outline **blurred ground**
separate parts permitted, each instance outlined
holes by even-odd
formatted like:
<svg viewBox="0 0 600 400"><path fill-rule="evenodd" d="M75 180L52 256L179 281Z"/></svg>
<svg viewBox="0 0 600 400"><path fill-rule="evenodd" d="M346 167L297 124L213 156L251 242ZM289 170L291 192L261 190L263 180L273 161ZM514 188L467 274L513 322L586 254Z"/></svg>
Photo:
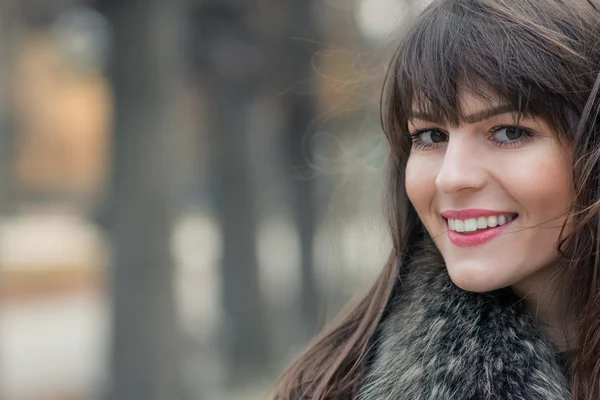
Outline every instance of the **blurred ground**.
<svg viewBox="0 0 600 400"><path fill-rule="evenodd" d="M0 280L0 352L1 398L9 400L32 400L45 398L47 393L55 393L55 399L80 399L90 395L94 389L101 386L107 346L108 312L103 288L102 269L104 254L99 234L84 221L66 214L33 211L21 216L4 220L0 226L0 258L2 266Z"/></svg>
<svg viewBox="0 0 600 400"><path fill-rule="evenodd" d="M0 353L1 399L6 400L85 400L98 398L106 383L107 359L110 353L110 307L105 279L106 245L100 232L90 223L66 213L34 211L6 220L0 226ZM177 291L182 324L187 333L195 338L197 344L209 343L219 321L216 264L219 246L211 220L191 214L182 219L175 231L174 248L178 262ZM273 302L290 300L285 281L295 280L293 268L282 269L281 264L295 252L293 234L286 230L286 224L280 221L264 225L260 241L270 243L279 252L263 252L263 278L268 298ZM273 385L270 379L234 390L225 390L219 384L219 368L215 368L214 354L204 354L196 358L209 366L197 364L198 379L208 400L263 400ZM359 220L339 233L339 247L350 249L359 242L366 246L364 252L343 251L351 256L346 262L351 270L364 263L366 259L375 265L378 257L383 257L386 248L374 232L364 228L369 223ZM327 281L338 282L344 271L326 267L320 274ZM326 251L331 241L324 245L322 257L335 261L332 251ZM56 394L49 398L48 393Z"/></svg>
<svg viewBox="0 0 600 400"><path fill-rule="evenodd" d="M106 349L107 317L106 306L98 293L89 292L66 295L61 295L17 303L4 304L0 309L0 343L3 355L1 359L2 379L2 398L11 400L30 399L42 399L45 393L60 393L66 399L81 399L90 393L91 389L100 387L103 371Z"/></svg>

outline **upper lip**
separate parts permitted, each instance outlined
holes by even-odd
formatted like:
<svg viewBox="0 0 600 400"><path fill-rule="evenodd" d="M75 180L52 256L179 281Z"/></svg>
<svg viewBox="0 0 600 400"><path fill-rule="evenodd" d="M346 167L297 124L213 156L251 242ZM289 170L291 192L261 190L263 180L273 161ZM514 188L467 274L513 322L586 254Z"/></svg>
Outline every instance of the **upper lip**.
<svg viewBox="0 0 600 400"><path fill-rule="evenodd" d="M447 219L460 220L464 220L474 218L485 217L497 215L515 215L516 213L508 211L502 211L483 209L465 209L463 210L448 210L441 213L442 216Z"/></svg>

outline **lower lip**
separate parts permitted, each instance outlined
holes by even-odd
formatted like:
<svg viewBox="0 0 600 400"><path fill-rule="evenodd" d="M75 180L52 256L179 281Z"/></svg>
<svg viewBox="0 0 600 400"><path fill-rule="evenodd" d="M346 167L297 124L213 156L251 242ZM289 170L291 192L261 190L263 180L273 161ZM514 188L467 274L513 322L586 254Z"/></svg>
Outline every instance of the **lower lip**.
<svg viewBox="0 0 600 400"><path fill-rule="evenodd" d="M505 231L508 226L512 224L514 220L503 225L493 228L489 228L478 232L465 234L466 233L460 233L449 229L447 219L445 222L449 239L454 245L461 247L473 247L482 245L494 239Z"/></svg>

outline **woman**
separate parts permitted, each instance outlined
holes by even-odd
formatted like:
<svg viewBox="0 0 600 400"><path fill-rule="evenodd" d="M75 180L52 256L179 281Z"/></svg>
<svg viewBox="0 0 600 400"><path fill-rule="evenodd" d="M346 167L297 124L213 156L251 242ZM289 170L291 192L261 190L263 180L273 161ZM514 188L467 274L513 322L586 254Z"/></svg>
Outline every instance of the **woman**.
<svg viewBox="0 0 600 400"><path fill-rule="evenodd" d="M389 186L393 252L379 279L360 303L325 332L286 373L275 393L275 399L544 399L600 399L600 95L600 12L592 0L436 0L425 9L403 37L389 72L384 93L384 129L391 148Z"/></svg>

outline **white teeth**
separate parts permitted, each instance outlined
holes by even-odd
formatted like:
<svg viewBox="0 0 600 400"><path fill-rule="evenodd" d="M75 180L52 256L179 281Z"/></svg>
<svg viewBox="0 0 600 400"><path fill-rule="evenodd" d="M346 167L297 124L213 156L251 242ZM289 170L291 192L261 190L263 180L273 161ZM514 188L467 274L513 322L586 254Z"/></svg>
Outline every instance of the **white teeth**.
<svg viewBox="0 0 600 400"><path fill-rule="evenodd" d="M458 220L448 219L448 225L450 230L462 233L463 232L474 232L478 230L482 230L488 228L492 228L504 225L510 222L514 219L514 215L491 215L493 216L474 218L463 220Z"/></svg>
<svg viewBox="0 0 600 400"><path fill-rule="evenodd" d="M475 232L477 229L477 220L475 219L469 219L464 221L464 225L466 233L467 232Z"/></svg>
<svg viewBox="0 0 600 400"><path fill-rule="evenodd" d="M487 228L487 218L485 217L479 217L477 221L477 228L479 229L483 229Z"/></svg>

